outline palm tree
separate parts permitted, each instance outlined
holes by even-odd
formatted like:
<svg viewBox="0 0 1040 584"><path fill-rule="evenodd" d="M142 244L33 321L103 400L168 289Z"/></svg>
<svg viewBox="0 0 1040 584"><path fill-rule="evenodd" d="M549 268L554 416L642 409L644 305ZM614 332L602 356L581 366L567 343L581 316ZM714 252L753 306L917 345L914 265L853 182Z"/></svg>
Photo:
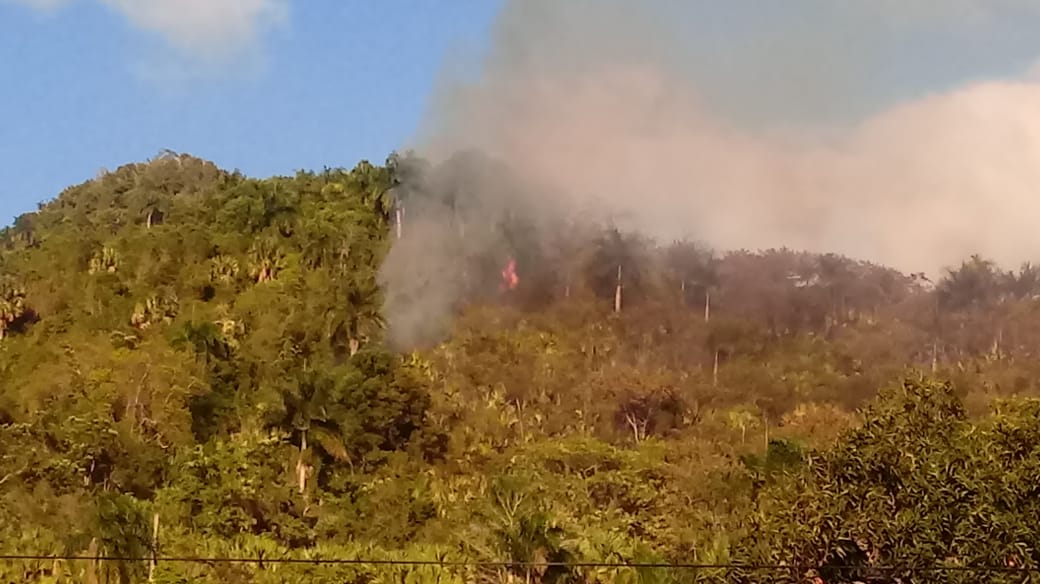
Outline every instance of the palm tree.
<svg viewBox="0 0 1040 584"><path fill-rule="evenodd" d="M602 298L614 298L614 311L620 311L623 291L627 290L629 298L642 292L646 285L646 273L644 263L646 258L644 241L636 237L623 234L614 226L603 232L594 245L595 250L586 266L586 275L594 292Z"/></svg>
<svg viewBox="0 0 1040 584"><path fill-rule="evenodd" d="M363 201L383 223L389 222L394 200L390 192L393 186L393 178L391 172L385 167L376 167L364 159L353 168L348 176L349 192L359 195Z"/></svg>
<svg viewBox="0 0 1040 584"><path fill-rule="evenodd" d="M280 187L280 183L276 182L268 189L264 189L262 194L264 207L263 216L264 225L272 225L277 226L281 233L286 236L292 232L296 215L298 211L296 195Z"/></svg>
<svg viewBox="0 0 1040 584"><path fill-rule="evenodd" d="M720 280L718 269L719 265L719 261L712 251L707 250L702 252L692 274L692 280L695 284L697 288L703 292L704 304L704 322L710 322L711 313L712 291L718 287Z"/></svg>
<svg viewBox="0 0 1040 584"><path fill-rule="evenodd" d="M152 294L144 302L136 304L130 320L132 326L142 330L160 322L170 324L176 317L179 311L179 300L174 292Z"/></svg>
<svg viewBox="0 0 1040 584"><path fill-rule="evenodd" d="M230 307L226 304L222 304L217 307L217 319L212 323L219 328L224 341L227 346L233 349L237 349L239 345L238 339L244 335L245 331L245 326L243 322L233 317Z"/></svg>
<svg viewBox="0 0 1040 584"><path fill-rule="evenodd" d="M586 262L582 254L589 252L587 247L582 245L585 235L579 231L580 227L576 222L567 221L561 224L561 228L552 230L552 237L546 246L546 264L549 270L556 272L558 281L562 286L562 294L565 299L569 299L573 293L575 271Z"/></svg>
<svg viewBox="0 0 1040 584"><path fill-rule="evenodd" d="M711 250L686 241L676 241L666 250L666 260L675 279L679 281L681 301L685 304L689 302L688 295L691 290L696 290L703 299L704 317L705 322L710 322L712 292L719 284L718 259Z"/></svg>
<svg viewBox="0 0 1040 584"><path fill-rule="evenodd" d="M972 255L969 259L963 262L959 268L946 270L946 274L937 286L940 302L944 308L955 311L973 307L985 308L1001 300L1003 275L998 271L994 262L984 259L977 255Z"/></svg>
<svg viewBox="0 0 1040 584"><path fill-rule="evenodd" d="M300 494L306 491L306 478L311 470L305 461L308 450L308 435L324 454L336 460L350 462L350 458L341 429L332 417L338 413L334 399L335 389L333 380L326 375L313 371L307 371L282 396L285 412L282 425L299 435L299 452L296 464L297 481Z"/></svg>
<svg viewBox="0 0 1040 584"><path fill-rule="evenodd" d="M423 190L423 184L429 172L430 166L428 162L409 151L402 156L395 152L388 157L384 165L389 175L389 181L395 217L395 234L397 239L401 239L403 235L403 225L405 218L406 204L412 194Z"/></svg>
<svg viewBox="0 0 1040 584"><path fill-rule="evenodd" d="M335 343L337 337L342 338L345 334L349 355L352 357L357 354L363 343L369 340L386 326L381 312L377 285L373 282L351 283L346 289L340 304L344 306L345 314L333 327L329 340Z"/></svg>
<svg viewBox="0 0 1040 584"><path fill-rule="evenodd" d="M105 246L93 255L89 262L88 271L91 274L104 273L115 273L118 269L120 262L119 256L115 249Z"/></svg>
<svg viewBox="0 0 1040 584"><path fill-rule="evenodd" d="M165 184L163 185L151 185L137 188L136 191L147 190L144 194L137 196L135 200L130 203L130 211L133 217L144 216L145 226L148 229L163 222L165 215L165 199L175 193L162 193L152 189L159 188L166 189L170 186Z"/></svg>
<svg viewBox="0 0 1040 584"><path fill-rule="evenodd" d="M712 365L713 385L717 385L720 363L737 355L748 356L758 354L762 349L764 344L762 331L757 327L745 321L737 320L720 319L710 325L708 335L705 340L705 346L712 357Z"/></svg>
<svg viewBox="0 0 1040 584"><path fill-rule="evenodd" d="M202 362L208 364L215 361L230 359L232 346L228 342L226 332L222 330L221 324L206 322L198 323L188 322L178 330L172 341L173 346L188 348L194 352L197 359Z"/></svg>
<svg viewBox="0 0 1040 584"><path fill-rule="evenodd" d="M1007 282L1011 276L999 270L993 261L983 259L977 255L973 255L957 269L948 269L936 289L939 307L951 313L962 313L962 315L985 313L990 315L975 329L979 332L992 333L991 353L999 358L1002 333L1001 318L992 318L992 311L1003 312L1008 291ZM996 325L995 332L990 326Z"/></svg>
<svg viewBox="0 0 1040 584"><path fill-rule="evenodd" d="M820 277L822 286L826 290L830 316L828 326L832 323L840 326L845 324L848 314L847 298L849 289L854 277L849 265L849 261L842 257L835 254L830 253L817 257L817 272Z"/></svg>
<svg viewBox="0 0 1040 584"><path fill-rule="evenodd" d="M280 271L285 268L285 258L277 245L266 239L261 239L254 242L249 251L250 261L250 276L258 283L264 283L275 279Z"/></svg>
<svg viewBox="0 0 1040 584"><path fill-rule="evenodd" d="M311 219L301 224L303 245L301 251L302 260L308 268L332 267L341 272L345 269L345 260L351 255L354 236L352 231L357 219L349 213L339 212L329 209L322 209Z"/></svg>
<svg viewBox="0 0 1040 584"><path fill-rule="evenodd" d="M1027 262L1022 264L1017 274L1009 274L1007 286L1014 297L1021 299L1033 298L1040 294L1040 266Z"/></svg>
<svg viewBox="0 0 1040 584"><path fill-rule="evenodd" d="M0 279L0 341L4 338L12 323L16 322L20 318L26 313L26 305L25 300L26 296L25 289L8 277Z"/></svg>
<svg viewBox="0 0 1040 584"><path fill-rule="evenodd" d="M210 260L210 279L215 283L227 285L233 283L238 276L240 271L239 261L232 257L223 255L218 255Z"/></svg>

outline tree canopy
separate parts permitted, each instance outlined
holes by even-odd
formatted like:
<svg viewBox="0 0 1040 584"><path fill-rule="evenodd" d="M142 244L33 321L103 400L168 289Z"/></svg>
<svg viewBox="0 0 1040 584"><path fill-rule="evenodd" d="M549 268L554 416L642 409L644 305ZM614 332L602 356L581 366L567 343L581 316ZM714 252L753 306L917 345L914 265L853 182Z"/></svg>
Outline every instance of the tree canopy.
<svg viewBox="0 0 1040 584"><path fill-rule="evenodd" d="M978 256L950 269L935 282L843 256L788 250L716 250L692 241L662 243L607 222L565 216L543 198L517 198L524 187L498 162L469 152L435 164L408 153L375 163L256 180L185 154L166 152L67 189L0 233L0 553L75 559L0 560L0 580L24 582L685 582L1022 581L1021 572L972 573L971 566L1036 569L1040 562L1033 511L1039 440L1040 279L1032 263L1009 272ZM767 572L603 566L624 563L765 564L792 568ZM301 562L321 558L450 562L449 566ZM152 557L253 558L256 562L149 562ZM915 573L913 566L957 569Z"/></svg>

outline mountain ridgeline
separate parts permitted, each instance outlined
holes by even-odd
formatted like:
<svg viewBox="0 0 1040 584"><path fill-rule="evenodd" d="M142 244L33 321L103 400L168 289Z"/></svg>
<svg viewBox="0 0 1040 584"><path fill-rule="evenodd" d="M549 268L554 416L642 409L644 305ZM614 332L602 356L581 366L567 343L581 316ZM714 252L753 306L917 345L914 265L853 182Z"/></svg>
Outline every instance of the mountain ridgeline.
<svg viewBox="0 0 1040 584"><path fill-rule="evenodd" d="M779 249L718 251L692 241L659 242L601 219L610 213L567 208L549 193L536 195L503 164L468 152L435 165L410 154L371 164L257 180L191 156L167 152L145 163L127 165L67 190L0 233L0 554L41 557L0 560L0 580L15 582L793 582L978 582L973 566L1002 567L985 581L1021 581L1015 569L1040 568L1035 479L1040 460L1040 295L1040 267L1025 265L1011 272L975 256L931 279L840 256ZM699 569L659 567L674 563L717 566ZM784 567L752 571L748 563Z"/></svg>

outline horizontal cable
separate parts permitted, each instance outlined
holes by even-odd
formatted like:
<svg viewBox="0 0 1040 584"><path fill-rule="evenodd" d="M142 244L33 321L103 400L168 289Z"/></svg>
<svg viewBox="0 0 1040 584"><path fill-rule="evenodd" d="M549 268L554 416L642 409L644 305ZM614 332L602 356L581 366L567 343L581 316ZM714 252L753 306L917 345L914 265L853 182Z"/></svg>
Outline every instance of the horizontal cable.
<svg viewBox="0 0 1040 584"><path fill-rule="evenodd" d="M329 565L462 567L503 568L605 568L628 569L658 569L748 571L807 571L811 570L905 572L967 572L1040 573L1040 568L986 565L938 566L914 566L884 565L880 566L830 565L742 564L731 563L709 564L681 563L568 562L540 562L382 559L319 558L217 557L171 556L167 557L78 556L61 555L0 554L0 561L52 561L56 560L73 561L187 563L308 564Z"/></svg>

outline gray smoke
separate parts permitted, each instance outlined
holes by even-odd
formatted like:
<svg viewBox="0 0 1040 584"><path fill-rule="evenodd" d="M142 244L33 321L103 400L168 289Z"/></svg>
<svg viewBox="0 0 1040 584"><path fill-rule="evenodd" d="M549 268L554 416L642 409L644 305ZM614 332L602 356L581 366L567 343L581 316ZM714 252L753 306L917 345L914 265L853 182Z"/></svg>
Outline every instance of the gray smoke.
<svg viewBox="0 0 1040 584"><path fill-rule="evenodd" d="M1039 23L1040 4L1016 0L937 2L794 0L780 3L734 0L718 3L659 0L519 0L507 2L477 80L447 80L417 140L420 152L436 162L459 150L476 150L503 161L526 180L556 194L558 204L545 213L592 209L660 239L691 236L722 249L788 247L839 253L884 263L902 270L934 272L975 252L1009 265L1040 258L1040 240L1032 235L1040 218L1040 84L1028 72L1040 44L1022 33ZM390 263L438 265L446 251L418 244L394 249ZM410 275L387 271L388 290L408 288ZM432 297L452 297L443 278L426 290ZM390 301L386 308L392 324L409 305ZM536 193L515 188L510 196L529 202ZM467 243L477 250L486 244L477 237ZM443 313L410 308L436 319ZM955 71L950 62L968 63Z"/></svg>
<svg viewBox="0 0 1040 584"><path fill-rule="evenodd" d="M554 231L550 223L564 214L565 199L551 196L551 191L517 175L502 161L491 159L478 152L460 152L430 168L420 160L405 158L400 165L401 186L395 189L395 199L402 213L400 239L395 232L393 245L380 270L380 282L386 293L384 309L391 344L400 348L416 347L441 338L450 331L451 317L462 299L474 299L496 291L500 281L499 272L519 248L535 249Z"/></svg>

